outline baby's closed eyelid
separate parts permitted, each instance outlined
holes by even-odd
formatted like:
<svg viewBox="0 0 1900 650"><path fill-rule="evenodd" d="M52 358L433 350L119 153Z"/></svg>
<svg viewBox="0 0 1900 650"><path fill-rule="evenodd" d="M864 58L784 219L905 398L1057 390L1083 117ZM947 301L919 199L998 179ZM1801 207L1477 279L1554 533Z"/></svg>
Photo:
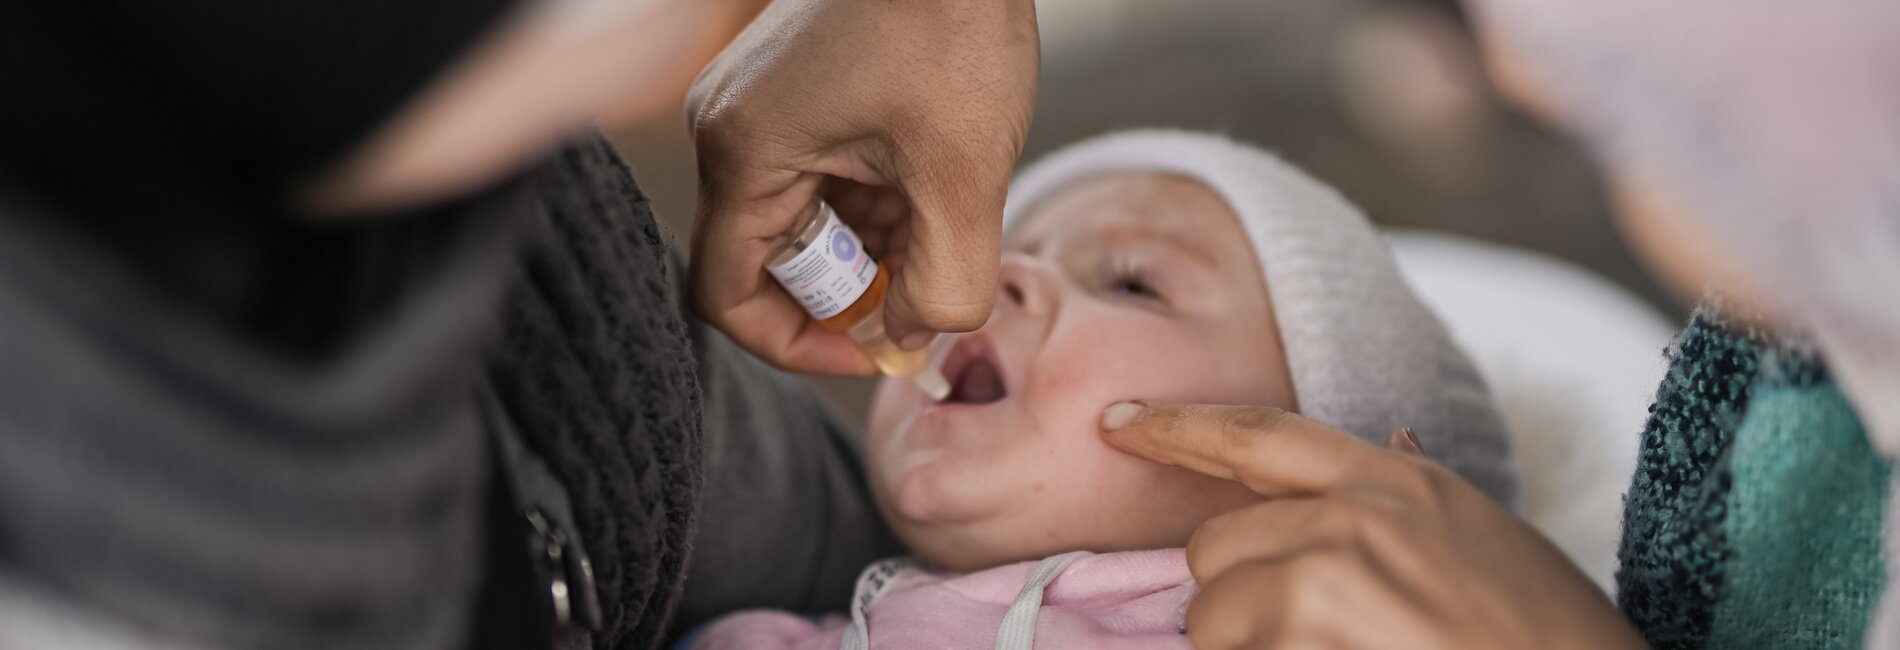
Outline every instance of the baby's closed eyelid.
<svg viewBox="0 0 1900 650"><path fill-rule="evenodd" d="M1166 287L1167 282L1160 278L1154 262L1143 255L1124 252L1112 252L1098 259L1091 272L1093 276L1091 284L1110 294L1163 304L1170 304L1171 290Z"/></svg>

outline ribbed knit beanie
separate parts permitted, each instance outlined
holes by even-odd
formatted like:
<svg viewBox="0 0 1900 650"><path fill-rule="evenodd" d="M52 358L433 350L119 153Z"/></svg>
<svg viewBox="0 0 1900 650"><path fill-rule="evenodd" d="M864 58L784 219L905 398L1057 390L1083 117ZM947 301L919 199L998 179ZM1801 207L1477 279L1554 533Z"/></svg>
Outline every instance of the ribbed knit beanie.
<svg viewBox="0 0 1900 650"><path fill-rule="evenodd" d="M1379 445L1394 429L1413 427L1427 455L1451 469L1506 506L1515 506L1516 483L1507 431L1481 377L1435 315L1421 303L1400 275L1384 241L1365 216L1335 191L1266 151L1215 135L1173 130L1136 130L1096 137L1057 151L1024 170L1013 183L1005 213L1005 229L1018 225L1035 207L1077 181L1107 173L1148 172L1178 175L1203 183L1224 199L1240 220L1265 275L1300 413Z"/></svg>

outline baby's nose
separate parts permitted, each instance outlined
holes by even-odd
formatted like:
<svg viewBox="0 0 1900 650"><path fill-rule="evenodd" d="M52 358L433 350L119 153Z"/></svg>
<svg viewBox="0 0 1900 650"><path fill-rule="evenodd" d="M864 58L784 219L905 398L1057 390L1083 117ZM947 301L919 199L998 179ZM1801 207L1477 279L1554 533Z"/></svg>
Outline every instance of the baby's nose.
<svg viewBox="0 0 1900 650"><path fill-rule="evenodd" d="M1028 255L1010 252L1004 254L1001 265L999 287L999 300L1033 315L1046 316L1054 311L1056 297L1052 280L1052 271L1040 260Z"/></svg>

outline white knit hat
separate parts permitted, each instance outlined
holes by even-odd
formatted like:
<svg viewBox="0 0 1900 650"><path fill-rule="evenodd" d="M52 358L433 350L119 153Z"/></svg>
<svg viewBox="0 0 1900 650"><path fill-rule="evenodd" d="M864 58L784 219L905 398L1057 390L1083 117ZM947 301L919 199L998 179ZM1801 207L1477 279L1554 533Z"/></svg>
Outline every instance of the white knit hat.
<svg viewBox="0 0 1900 650"><path fill-rule="evenodd" d="M1516 488L1508 435L1483 380L1434 314L1418 300L1400 274L1383 240L1365 216L1335 191L1267 152L1214 135L1172 130L1137 130L1101 136L1059 150L1026 169L1014 180L1005 212L1005 229L1015 226L1035 205L1076 181L1113 172L1155 172L1179 175L1204 183L1230 205L1250 239L1269 288L1300 413L1378 444L1396 428L1413 427L1427 455L1453 470L1504 505L1514 505Z"/></svg>

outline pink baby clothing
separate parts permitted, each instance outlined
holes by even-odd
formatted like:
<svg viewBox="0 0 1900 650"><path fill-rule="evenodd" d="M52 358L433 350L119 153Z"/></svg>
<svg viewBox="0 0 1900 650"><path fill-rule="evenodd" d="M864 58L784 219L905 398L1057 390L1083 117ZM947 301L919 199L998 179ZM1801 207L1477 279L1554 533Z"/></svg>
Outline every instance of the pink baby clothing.
<svg viewBox="0 0 1900 650"><path fill-rule="evenodd" d="M1097 554L1078 552L966 574L935 572L903 558L879 562L864 570L852 601L850 618L835 615L817 619L776 611L739 612L714 621L692 643L693 650L810 650L994 648L1004 650L1063 648L1116 649L1191 648L1183 633L1184 613L1195 588L1186 564L1184 550L1178 549Z"/></svg>

